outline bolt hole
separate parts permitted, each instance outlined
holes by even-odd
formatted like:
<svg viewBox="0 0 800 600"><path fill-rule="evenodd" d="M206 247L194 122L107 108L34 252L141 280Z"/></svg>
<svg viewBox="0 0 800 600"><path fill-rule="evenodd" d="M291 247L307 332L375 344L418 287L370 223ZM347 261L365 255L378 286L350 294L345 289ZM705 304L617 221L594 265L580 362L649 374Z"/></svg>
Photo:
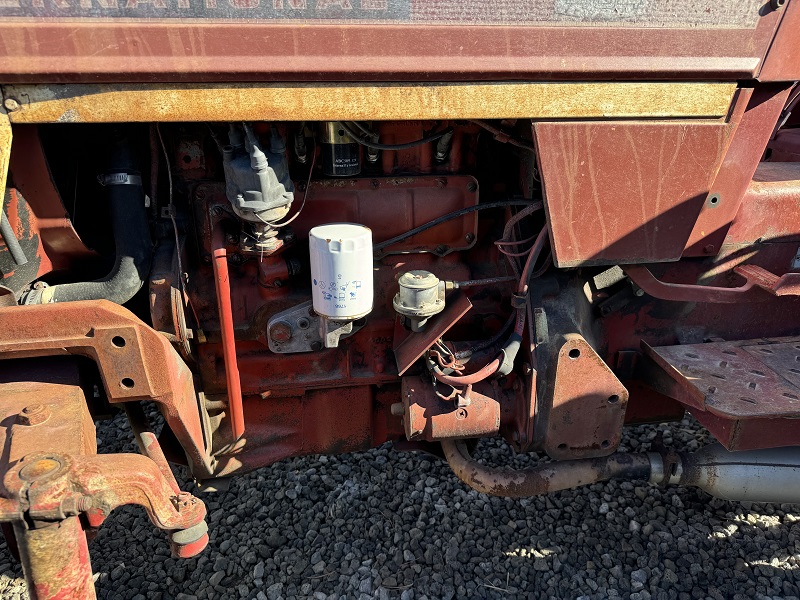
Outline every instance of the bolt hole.
<svg viewBox="0 0 800 600"><path fill-rule="evenodd" d="M580 357L581 353L580 349L576 348L572 348L574 349L569 350L568 354L569 358L574 360Z"/></svg>
<svg viewBox="0 0 800 600"><path fill-rule="evenodd" d="M603 440L600 445L602 449L605 449L609 448L610 444L611 443L607 440Z"/></svg>
<svg viewBox="0 0 800 600"><path fill-rule="evenodd" d="M720 203L720 199L719 195L715 194L714 194L710 196L708 201L710 206L716 206Z"/></svg>
<svg viewBox="0 0 800 600"><path fill-rule="evenodd" d="M121 336L114 336L111 341L111 342L113 346L118 348L122 348L126 346L126 339Z"/></svg>
<svg viewBox="0 0 800 600"><path fill-rule="evenodd" d="M183 162L186 164L187 164L191 163L192 159L189 155L184 155L182 158Z"/></svg>
<svg viewBox="0 0 800 600"><path fill-rule="evenodd" d="M126 389L130 389L134 387L135 383L133 379L127 377L122 379L120 383L121 387L125 388Z"/></svg>
<svg viewBox="0 0 800 600"><path fill-rule="evenodd" d="M307 329L310 325L310 323L308 319L303 317L303 318L298 319L297 324L300 329Z"/></svg>
<svg viewBox="0 0 800 600"><path fill-rule="evenodd" d="M614 394L608 397L608 403L611 404L616 404L619 400L620 399L618 395Z"/></svg>
<svg viewBox="0 0 800 600"><path fill-rule="evenodd" d="M338 131L338 135L341 137L343 137L345 136L345 132L344 129L339 129Z"/></svg>
<svg viewBox="0 0 800 600"><path fill-rule="evenodd" d="M561 443L558 445L558 449L561 450L563 450L567 449L567 444L565 443Z"/></svg>

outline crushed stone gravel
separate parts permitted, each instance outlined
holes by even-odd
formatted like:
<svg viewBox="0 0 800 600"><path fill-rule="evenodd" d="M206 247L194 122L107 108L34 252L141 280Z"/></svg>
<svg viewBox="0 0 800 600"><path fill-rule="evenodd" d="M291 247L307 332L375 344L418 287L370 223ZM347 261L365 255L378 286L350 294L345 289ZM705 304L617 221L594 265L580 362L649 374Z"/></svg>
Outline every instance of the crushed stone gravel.
<svg viewBox="0 0 800 600"><path fill-rule="evenodd" d="M371 451L333 457L305 457L290 459L232 481L229 491L204 496L209 512L210 545L199 557L181 561L170 558L166 536L151 526L142 508L126 507L114 511L90 546L98 599L166 600L235 599L367 599L541 598L661 600L672 599L800 599L800 516L791 505L745 504L721 501L695 489L657 487L640 482L612 482L521 501L483 496L460 484L443 461L426 455L397 453L388 445ZM676 424L627 428L620 451L646 451L660 430L666 444L680 450L694 450L712 440L690 416ZM97 425L104 452L136 451L123 415ZM20 570L0 541L0 598L28 598ZM525 467L539 460L533 455L514 456L500 441L483 441L476 454L489 463ZM184 473L177 474L184 490L197 491Z"/></svg>

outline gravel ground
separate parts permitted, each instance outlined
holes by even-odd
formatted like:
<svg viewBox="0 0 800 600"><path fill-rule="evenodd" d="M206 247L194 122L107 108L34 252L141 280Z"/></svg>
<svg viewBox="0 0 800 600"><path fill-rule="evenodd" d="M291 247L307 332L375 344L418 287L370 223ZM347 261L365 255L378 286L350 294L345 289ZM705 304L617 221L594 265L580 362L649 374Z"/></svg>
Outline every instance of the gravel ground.
<svg viewBox="0 0 800 600"><path fill-rule="evenodd" d="M152 527L141 509L126 507L114 512L90 546L99 599L299 598L337 599L564 598L599 599L798 598L800 582L800 517L790 506L734 504L714 499L695 489L666 489L620 481L559 493L549 497L518 501L482 496L459 483L442 461L422 455L396 453L388 446L368 452L336 457L310 457L285 460L261 471L234 480L229 491L207 497L211 542L205 553L191 560L171 560L165 536ZM627 431L622 450L643 451L661 428L666 443L689 451L709 441L704 431L690 418L669 426L640 426ZM0 546L0 593L3 598L26 598L20 568ZM123 416L99 425L99 437L119 440L103 451L135 451ZM523 467L535 462L535 456L514 456L500 443L483 441L477 453L489 461Z"/></svg>

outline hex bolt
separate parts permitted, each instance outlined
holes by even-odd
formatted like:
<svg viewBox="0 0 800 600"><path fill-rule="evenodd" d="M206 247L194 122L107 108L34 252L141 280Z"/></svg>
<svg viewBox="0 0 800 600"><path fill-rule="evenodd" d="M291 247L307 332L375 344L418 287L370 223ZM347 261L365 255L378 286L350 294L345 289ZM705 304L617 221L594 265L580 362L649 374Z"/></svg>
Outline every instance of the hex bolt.
<svg viewBox="0 0 800 600"><path fill-rule="evenodd" d="M20 110L21 106L17 100L13 98L8 98L4 100L4 107L10 112Z"/></svg>
<svg viewBox="0 0 800 600"><path fill-rule="evenodd" d="M472 243L475 239L475 235L472 233L467 233L465 236L465 241L468 243Z"/></svg>
<svg viewBox="0 0 800 600"><path fill-rule="evenodd" d="M45 405L39 404L33 404L23 408L17 417L17 422L22 425L31 426L43 423L50 417L50 411Z"/></svg>

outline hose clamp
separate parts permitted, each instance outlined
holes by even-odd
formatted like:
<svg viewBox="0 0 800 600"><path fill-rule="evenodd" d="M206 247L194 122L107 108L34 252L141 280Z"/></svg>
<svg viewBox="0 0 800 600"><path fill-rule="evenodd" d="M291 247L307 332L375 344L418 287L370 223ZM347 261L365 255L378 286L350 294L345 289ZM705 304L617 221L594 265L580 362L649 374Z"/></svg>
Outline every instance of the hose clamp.
<svg viewBox="0 0 800 600"><path fill-rule="evenodd" d="M104 174L98 175L98 181L102 186L121 185L132 185L142 187L142 180L141 175L125 173L110 173L108 174Z"/></svg>

